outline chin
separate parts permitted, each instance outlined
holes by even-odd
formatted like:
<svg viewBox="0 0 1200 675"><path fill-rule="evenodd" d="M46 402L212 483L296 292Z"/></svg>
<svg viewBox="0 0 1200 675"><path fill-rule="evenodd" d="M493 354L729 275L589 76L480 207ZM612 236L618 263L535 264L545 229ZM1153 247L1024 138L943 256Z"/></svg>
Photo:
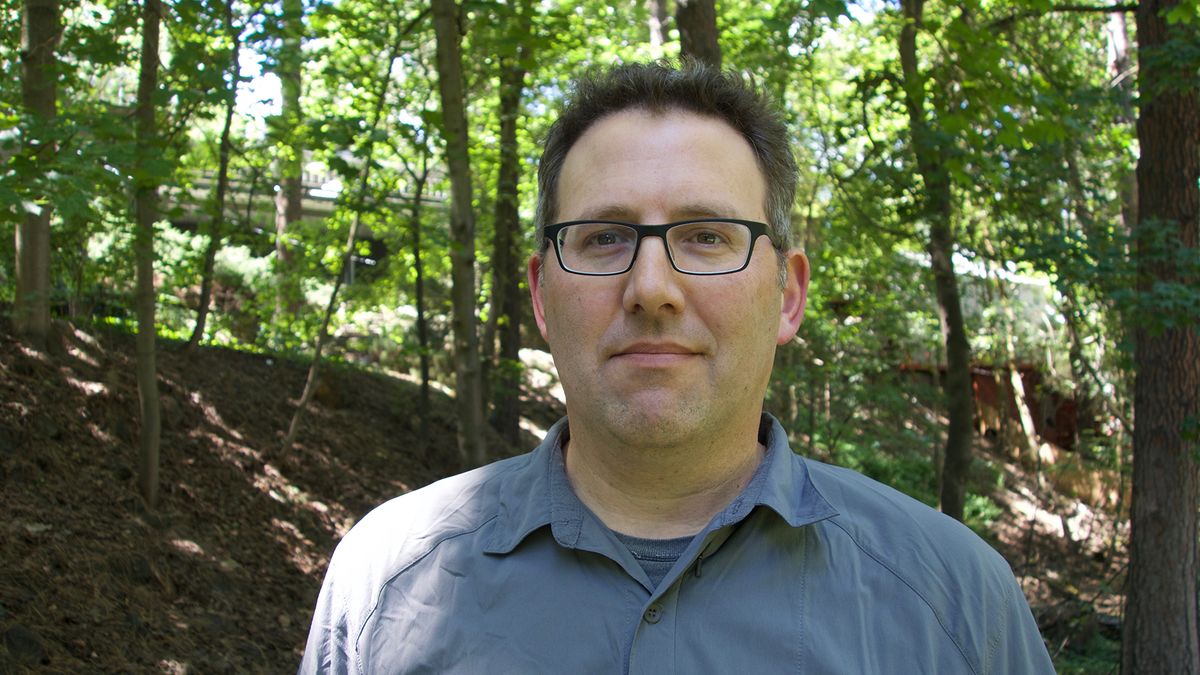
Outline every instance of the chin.
<svg viewBox="0 0 1200 675"><path fill-rule="evenodd" d="M663 407L643 407L623 406L606 420L611 433L629 446L661 447L675 446L689 441L693 438L709 437L714 417L711 413L701 412L692 405L677 403Z"/></svg>

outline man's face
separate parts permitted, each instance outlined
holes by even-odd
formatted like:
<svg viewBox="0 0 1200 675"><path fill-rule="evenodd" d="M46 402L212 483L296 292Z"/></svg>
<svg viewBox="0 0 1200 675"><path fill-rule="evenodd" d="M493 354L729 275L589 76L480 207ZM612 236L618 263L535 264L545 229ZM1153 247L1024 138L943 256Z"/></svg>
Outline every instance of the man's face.
<svg viewBox="0 0 1200 675"><path fill-rule="evenodd" d="M528 272L536 320L551 349L565 393L573 437L581 432L642 447L662 447L712 439L734 421L757 424L776 346L792 338L802 317L807 282L807 262L798 251L787 256L788 281L781 291L776 253L767 237L759 237L746 270L719 276L689 276L673 270L660 237L643 239L632 269L625 274L603 277L571 274L560 268L552 245L543 259L531 258ZM765 181L747 141L723 121L678 110L657 114L630 109L601 119L580 137L568 153L559 179L557 220L606 219L641 224L659 224L692 218L721 217L765 221Z"/></svg>

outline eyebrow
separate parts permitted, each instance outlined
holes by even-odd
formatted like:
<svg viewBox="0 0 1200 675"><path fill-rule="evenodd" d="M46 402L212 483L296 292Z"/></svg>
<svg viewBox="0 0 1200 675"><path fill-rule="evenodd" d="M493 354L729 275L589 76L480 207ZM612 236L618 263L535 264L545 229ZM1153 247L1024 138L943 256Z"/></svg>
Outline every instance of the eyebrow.
<svg viewBox="0 0 1200 675"><path fill-rule="evenodd" d="M672 209L671 216L673 221L693 219L714 218L730 218L737 217L733 208L715 203L692 203ZM635 209L619 204L612 204L586 210L578 219L615 220L629 222L636 222Z"/></svg>

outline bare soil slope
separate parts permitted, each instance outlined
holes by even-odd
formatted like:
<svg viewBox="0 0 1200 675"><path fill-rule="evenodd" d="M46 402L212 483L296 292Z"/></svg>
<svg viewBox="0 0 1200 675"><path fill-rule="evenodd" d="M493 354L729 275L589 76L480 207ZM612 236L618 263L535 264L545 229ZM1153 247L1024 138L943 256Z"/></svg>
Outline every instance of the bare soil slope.
<svg viewBox="0 0 1200 675"><path fill-rule="evenodd" d="M435 393L426 436L420 435L416 387L395 378L329 367L294 450L281 454L278 447L304 383L306 365L232 350L205 348L188 357L172 344L161 344L158 367L163 416L160 507L149 513L136 493L137 400L131 337L118 333L89 333L60 325L61 340L45 355L23 347L0 325L0 626L7 648L0 652L0 672L29 668L47 672L289 672L296 667L325 563L338 538L373 505L459 470L450 399Z"/></svg>

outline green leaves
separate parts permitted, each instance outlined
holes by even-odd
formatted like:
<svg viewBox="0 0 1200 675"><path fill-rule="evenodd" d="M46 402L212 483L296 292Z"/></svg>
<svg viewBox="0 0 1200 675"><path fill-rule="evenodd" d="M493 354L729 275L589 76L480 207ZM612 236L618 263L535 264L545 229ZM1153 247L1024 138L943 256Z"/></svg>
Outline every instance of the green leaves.
<svg viewBox="0 0 1200 675"><path fill-rule="evenodd" d="M1200 5L1193 2L1181 2L1168 9L1165 14L1165 17L1169 25L1185 24L1196 25L1200 25Z"/></svg>

